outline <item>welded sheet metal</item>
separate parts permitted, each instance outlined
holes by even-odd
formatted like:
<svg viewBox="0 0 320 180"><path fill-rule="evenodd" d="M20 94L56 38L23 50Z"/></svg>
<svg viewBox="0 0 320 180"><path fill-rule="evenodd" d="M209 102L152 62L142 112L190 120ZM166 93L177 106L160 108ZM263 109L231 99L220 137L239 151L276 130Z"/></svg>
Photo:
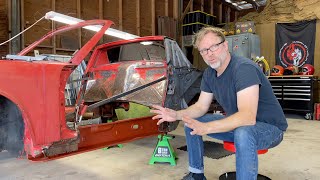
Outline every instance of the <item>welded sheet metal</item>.
<svg viewBox="0 0 320 180"><path fill-rule="evenodd" d="M126 92L130 90L151 82L165 76L166 72L166 68L164 62L154 61L140 61L121 62L118 67L117 71L112 70L108 70L108 65L105 66L104 70L98 72L102 78L97 79L88 81L85 96L85 102L96 102ZM129 101L135 102L141 104L148 106L155 104L161 105L163 99L165 95L166 85L166 81L162 81L138 91L130 94L118 99L118 100Z"/></svg>

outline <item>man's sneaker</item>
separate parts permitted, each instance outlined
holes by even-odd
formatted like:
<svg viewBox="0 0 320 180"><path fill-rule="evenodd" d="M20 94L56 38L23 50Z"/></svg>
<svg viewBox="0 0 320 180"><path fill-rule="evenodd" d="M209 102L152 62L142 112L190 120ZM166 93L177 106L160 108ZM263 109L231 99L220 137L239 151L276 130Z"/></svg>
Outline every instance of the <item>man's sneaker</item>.
<svg viewBox="0 0 320 180"><path fill-rule="evenodd" d="M206 178L203 173L197 174L199 173L195 173L189 172L187 175L182 178L182 180L206 180Z"/></svg>

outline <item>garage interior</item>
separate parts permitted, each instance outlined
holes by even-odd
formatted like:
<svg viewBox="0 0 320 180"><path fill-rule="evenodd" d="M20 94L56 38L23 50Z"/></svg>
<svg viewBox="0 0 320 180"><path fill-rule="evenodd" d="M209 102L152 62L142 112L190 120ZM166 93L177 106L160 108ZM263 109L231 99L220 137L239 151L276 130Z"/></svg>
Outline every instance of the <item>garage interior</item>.
<svg viewBox="0 0 320 180"><path fill-rule="evenodd" d="M84 20L104 19L113 21L112 28L140 37L162 35L176 41L185 55L196 69L203 71L207 66L198 51L192 47L193 34L202 27L208 25L219 27L223 29L230 45L229 50L234 48L231 42L233 37L241 35L253 36L259 38L257 44L250 45L258 49L249 51L249 58L253 59L257 56L262 56L267 63L263 67L273 86L283 86L278 83L279 77L271 76L272 67L282 64L277 63L276 28L278 24L311 21L315 21L315 30L313 60L314 74L308 77L311 83L310 98L306 101L284 101L283 92L276 96L284 109L289 126L280 145L267 151L268 153L259 155L259 173L275 180L298 180L302 179L317 180L320 176L320 160L319 151L320 133L318 133L320 116L320 99L318 85L318 78L320 66L320 40L319 36L320 0L297 1L293 0L249 0L245 1L235 0L99 0L92 1L86 0L0 0L0 43L4 42L21 32L20 36L0 46L0 54L3 60L8 55L16 55L25 48L29 46L51 30L64 26L64 24L47 19L36 22L51 11ZM180 179L188 173L188 154L184 147L186 146L183 122L180 122L174 130L168 133L168 137L172 137L169 142L177 158L174 165L168 163L149 163L157 146L158 140L157 134L151 134L143 138L129 139L119 143L111 142L109 146L95 148L87 152L76 153L51 159L31 160L24 156L16 157L9 152L0 148L0 179L138 179L153 180L164 179ZM37 54L58 55L62 57L71 57L96 33L85 29L75 29L60 35L56 35L40 44L32 51L28 52L25 56L33 56ZM235 154L223 150L223 142L204 136L204 140L215 144L214 149L222 153L217 155L208 152L205 157L205 174L208 180L219 179L220 175L226 172L235 171ZM295 75L287 75L279 78L286 82L294 81L297 85L303 76ZM121 39L108 35L104 35L97 44L109 43ZM248 22L253 23L249 25L250 31L246 28L237 33L237 22L248 27ZM75 104L76 94L73 99L69 97L65 100L65 106ZM92 49L82 63L87 63L94 49ZM144 109L138 109L138 114L150 114ZM213 104L212 111L222 111L217 105ZM2 107L1 97L5 96L0 89L0 104ZM118 117L120 112L112 110ZM274 94L280 92L274 88ZM122 104L118 105L125 109Z"/></svg>

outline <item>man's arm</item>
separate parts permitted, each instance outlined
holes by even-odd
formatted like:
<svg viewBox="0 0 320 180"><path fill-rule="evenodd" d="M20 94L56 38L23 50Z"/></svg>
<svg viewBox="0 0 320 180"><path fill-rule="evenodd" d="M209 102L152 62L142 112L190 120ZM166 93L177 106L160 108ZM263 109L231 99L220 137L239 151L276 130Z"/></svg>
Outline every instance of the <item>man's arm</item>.
<svg viewBox="0 0 320 180"><path fill-rule="evenodd" d="M254 85L237 92L237 102L238 112L228 117L221 120L214 121L207 123L202 123L191 118L186 114L182 119L186 124L189 127L194 130L190 133L193 134L201 135L213 133L227 132L233 130L238 127L242 126L255 125L258 106L259 94L259 85Z"/></svg>
<svg viewBox="0 0 320 180"><path fill-rule="evenodd" d="M177 120L181 120L183 116L188 116L194 118L195 118L199 117L203 115L207 112L209 108L213 98L213 94L202 91L201 90L200 96L197 102L184 110L176 111L156 105L152 106L152 107L156 109L150 111L150 112L158 114L151 119L159 119L158 124L157 122L158 125L165 121L170 122L176 121Z"/></svg>
<svg viewBox="0 0 320 180"><path fill-rule="evenodd" d="M179 120L183 119L181 118L186 115L192 118L197 118L202 116L207 113L210 106L212 102L213 98L213 94L202 91L201 92L198 101L194 104L187 108L183 110L177 111L177 119Z"/></svg>

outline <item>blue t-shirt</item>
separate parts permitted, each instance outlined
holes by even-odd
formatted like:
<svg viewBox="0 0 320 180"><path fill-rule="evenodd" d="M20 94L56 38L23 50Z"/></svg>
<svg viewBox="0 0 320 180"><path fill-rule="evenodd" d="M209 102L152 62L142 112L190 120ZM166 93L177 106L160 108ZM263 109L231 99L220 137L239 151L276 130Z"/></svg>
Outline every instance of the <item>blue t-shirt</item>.
<svg viewBox="0 0 320 180"><path fill-rule="evenodd" d="M242 57L236 56L232 54L230 62L224 72L217 78L217 72L213 68L209 67L204 72L201 84L201 90L208 93L212 93L218 102L222 107L228 116L238 112L237 103L237 92L238 92L250 86L259 84L259 98L257 114L256 121L271 124L275 126L284 131L286 130L288 126L285 116L281 107L273 92L272 87L270 83L263 73L261 69L255 63L249 59Z"/></svg>

